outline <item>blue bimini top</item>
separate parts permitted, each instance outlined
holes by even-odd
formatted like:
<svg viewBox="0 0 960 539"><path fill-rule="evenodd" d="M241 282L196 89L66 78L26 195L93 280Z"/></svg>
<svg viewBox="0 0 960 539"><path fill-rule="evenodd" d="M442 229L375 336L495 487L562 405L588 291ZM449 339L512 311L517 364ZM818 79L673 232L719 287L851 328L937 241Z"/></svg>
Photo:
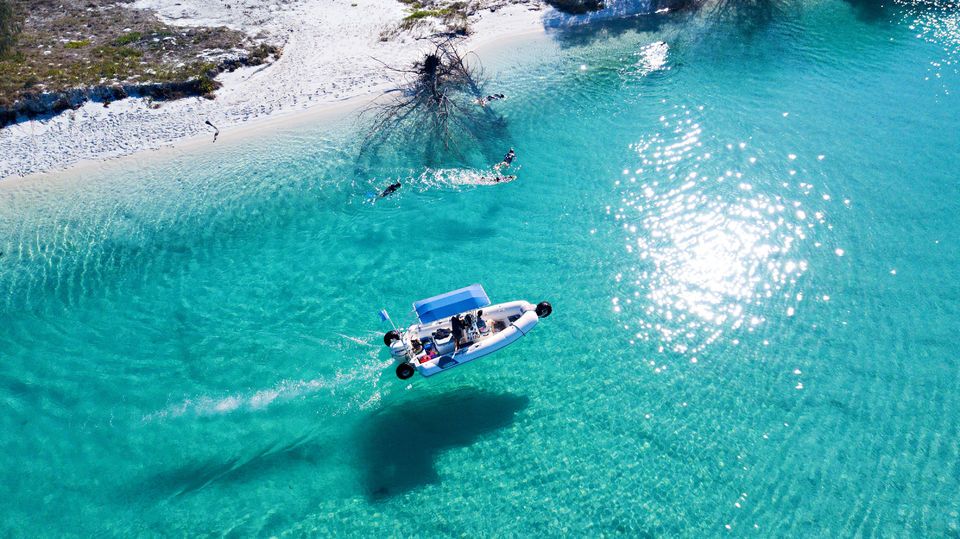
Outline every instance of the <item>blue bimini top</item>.
<svg viewBox="0 0 960 539"><path fill-rule="evenodd" d="M489 298L481 285L475 284L470 286L414 302L413 306L421 323L426 324L449 317L467 311L481 308L491 304Z"/></svg>

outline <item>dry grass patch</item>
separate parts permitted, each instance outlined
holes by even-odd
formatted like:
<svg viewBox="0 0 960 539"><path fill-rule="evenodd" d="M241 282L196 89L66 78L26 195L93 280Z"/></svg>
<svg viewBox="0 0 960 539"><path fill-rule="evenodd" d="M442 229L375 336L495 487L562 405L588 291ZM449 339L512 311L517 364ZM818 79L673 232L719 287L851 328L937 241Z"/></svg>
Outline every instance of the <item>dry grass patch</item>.
<svg viewBox="0 0 960 539"><path fill-rule="evenodd" d="M212 91L218 85L211 79L221 69L242 57L249 63L258 63L277 53L277 49L255 41L244 33L226 28L183 28L166 25L151 12L132 8L107 0L0 0L9 4L20 26L15 42L0 58L0 107L11 106L16 100L39 93L100 86L177 82L199 80L206 83L199 85Z"/></svg>

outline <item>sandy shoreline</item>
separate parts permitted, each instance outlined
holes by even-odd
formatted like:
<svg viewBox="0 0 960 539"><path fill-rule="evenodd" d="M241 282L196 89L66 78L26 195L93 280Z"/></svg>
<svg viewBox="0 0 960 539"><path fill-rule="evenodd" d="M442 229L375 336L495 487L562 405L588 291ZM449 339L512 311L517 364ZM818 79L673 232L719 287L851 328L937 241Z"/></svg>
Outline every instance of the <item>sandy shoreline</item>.
<svg viewBox="0 0 960 539"><path fill-rule="evenodd" d="M175 6L156 0L140 0L136 5L156 9L167 23L207 25L224 23L252 33L254 28L274 34L290 34L280 60L266 67L247 68L221 76L224 86L213 101L199 98L168 102L158 109L150 109L138 99L128 99L106 108L93 102L48 120L23 122L0 130L0 181L43 179L68 170L82 173L100 169L108 163L127 162L127 158L167 155L171 150L185 152L211 142L213 131L203 123L208 119L222 131L217 144L228 144L268 130L282 129L326 118L346 115L370 103L396 84L394 76L383 69L379 61L400 65L413 60L426 42L406 35L389 42L380 42L378 29L399 21L405 13L401 4L370 0L366 3L331 0L304 0L287 4L284 12L275 4L264 8L259 1L247 0L255 8L238 17L235 12L220 10L225 4L200 0L183 1ZM518 4L480 13L471 22L473 33L464 45L468 50L489 55L506 43L543 34L542 12L537 4Z"/></svg>

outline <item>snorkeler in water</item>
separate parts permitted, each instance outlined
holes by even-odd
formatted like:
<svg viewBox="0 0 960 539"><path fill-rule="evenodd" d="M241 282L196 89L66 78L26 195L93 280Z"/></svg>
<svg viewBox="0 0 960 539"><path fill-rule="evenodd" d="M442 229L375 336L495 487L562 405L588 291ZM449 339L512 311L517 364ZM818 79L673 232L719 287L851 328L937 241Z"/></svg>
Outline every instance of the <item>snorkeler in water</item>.
<svg viewBox="0 0 960 539"><path fill-rule="evenodd" d="M403 185L398 181L388 186L377 198L384 198L394 193Z"/></svg>
<svg viewBox="0 0 960 539"><path fill-rule="evenodd" d="M481 178L483 182L490 184L507 183L516 179L516 175L498 175L491 177L484 176Z"/></svg>
<svg viewBox="0 0 960 539"><path fill-rule="evenodd" d="M484 107L488 104L494 101L499 100L505 99L505 95L501 93L497 94L492 94L485 97L476 99L475 102L482 107Z"/></svg>
<svg viewBox="0 0 960 539"><path fill-rule="evenodd" d="M501 162L494 166L493 169L499 174L500 169L506 167L511 167L512 163L516 156L514 149L510 147L510 149Z"/></svg>

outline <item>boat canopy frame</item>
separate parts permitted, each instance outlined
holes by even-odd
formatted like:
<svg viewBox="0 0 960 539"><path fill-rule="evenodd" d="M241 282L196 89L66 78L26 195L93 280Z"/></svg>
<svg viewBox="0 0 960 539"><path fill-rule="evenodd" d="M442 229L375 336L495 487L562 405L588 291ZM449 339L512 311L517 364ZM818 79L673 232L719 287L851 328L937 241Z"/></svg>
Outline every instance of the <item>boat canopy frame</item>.
<svg viewBox="0 0 960 539"><path fill-rule="evenodd" d="M413 302L414 311L420 324L427 324L441 320L463 312L479 309L490 305L491 301L480 284L474 284L469 286Z"/></svg>

